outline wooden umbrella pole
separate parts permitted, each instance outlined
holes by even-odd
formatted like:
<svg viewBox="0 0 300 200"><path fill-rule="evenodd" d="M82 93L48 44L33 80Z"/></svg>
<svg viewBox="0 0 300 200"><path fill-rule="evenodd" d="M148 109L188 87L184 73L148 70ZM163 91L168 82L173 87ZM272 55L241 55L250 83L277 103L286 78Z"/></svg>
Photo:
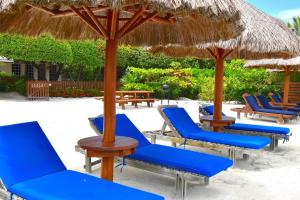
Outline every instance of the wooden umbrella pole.
<svg viewBox="0 0 300 200"><path fill-rule="evenodd" d="M115 94L116 96L116 68L117 56L118 40L106 40L106 55L104 73L104 126L103 143L111 144L115 142L115 138L116 114L116 105L115 103L116 99ZM102 160L101 173L101 177L107 180L113 180L113 171L114 157L104 157Z"/></svg>
<svg viewBox="0 0 300 200"><path fill-rule="evenodd" d="M291 68L287 67L285 69L284 85L284 89L283 93L284 91L283 100L283 104L287 105L289 101L289 96L290 80L290 73L291 75L290 69Z"/></svg>
<svg viewBox="0 0 300 200"><path fill-rule="evenodd" d="M221 120L222 118L222 108L223 90L223 84L224 66L224 54L225 50L223 49L218 48L217 51L216 60L215 79L214 101L214 111L213 116L214 120ZM220 127L214 127L214 131L220 131Z"/></svg>

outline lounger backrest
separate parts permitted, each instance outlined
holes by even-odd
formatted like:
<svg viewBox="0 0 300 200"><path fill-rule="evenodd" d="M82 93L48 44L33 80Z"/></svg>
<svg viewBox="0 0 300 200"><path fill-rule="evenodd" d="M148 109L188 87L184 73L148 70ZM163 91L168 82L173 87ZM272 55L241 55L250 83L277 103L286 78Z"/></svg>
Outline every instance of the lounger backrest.
<svg viewBox="0 0 300 200"><path fill-rule="evenodd" d="M194 132L199 132L199 130L203 130L202 129L198 127L198 126L192 119L189 115L184 108L175 107L165 108L162 110L163 112L172 124L177 131L181 136L186 138L189 135Z"/></svg>
<svg viewBox="0 0 300 200"><path fill-rule="evenodd" d="M245 98L250 107L255 111L257 111L261 109L256 100L254 96L249 96L251 95L245 97Z"/></svg>
<svg viewBox="0 0 300 200"><path fill-rule="evenodd" d="M41 128L37 122L28 122L30 123L25 123L0 127L0 177L2 180L5 187L9 188L14 184L30 180L39 177L64 170L67 170L52 146Z"/></svg>
<svg viewBox="0 0 300 200"><path fill-rule="evenodd" d="M263 107L267 109L272 108L272 107L269 103L268 99L264 96L262 95L258 95L257 97L262 105Z"/></svg>
<svg viewBox="0 0 300 200"><path fill-rule="evenodd" d="M214 105L208 105L210 106L206 106L202 107L204 111L210 115L213 115L214 111ZM223 113L222 111L222 116L227 116Z"/></svg>
<svg viewBox="0 0 300 200"><path fill-rule="evenodd" d="M273 93L272 97L277 103L281 103L282 102L279 96L278 95L278 94Z"/></svg>
<svg viewBox="0 0 300 200"><path fill-rule="evenodd" d="M116 119L116 127L115 134L118 136L122 136L129 137L133 138L137 140L139 144L138 143L138 148L140 148L151 144L145 137L137 128L128 117L124 114L117 114ZM103 133L104 128L103 127L103 123L104 119L103 116L98 116L98 117L91 119L94 125L100 133Z"/></svg>

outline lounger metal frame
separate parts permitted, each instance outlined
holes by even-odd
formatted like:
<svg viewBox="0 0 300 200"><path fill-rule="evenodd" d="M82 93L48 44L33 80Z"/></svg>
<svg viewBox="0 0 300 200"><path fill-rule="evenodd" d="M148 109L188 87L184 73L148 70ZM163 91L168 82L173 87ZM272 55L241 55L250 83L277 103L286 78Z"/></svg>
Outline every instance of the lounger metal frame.
<svg viewBox="0 0 300 200"><path fill-rule="evenodd" d="M259 136L267 137L271 139L270 150L272 151L276 151L276 149L278 146L279 140L289 140L289 137L292 136L292 131L290 131L287 135L277 134L265 132L250 131L240 130L228 129L224 128L223 127L222 132L236 134L248 135ZM200 114L205 115L209 115L209 113L208 113L203 110L203 106L199 105L201 106L202 110L199 109L199 116L200 118ZM202 126L204 128L210 130L210 129L205 126ZM201 126L201 125L199 122L199 126Z"/></svg>
<svg viewBox="0 0 300 200"><path fill-rule="evenodd" d="M164 123L161 130L143 132L145 136L150 137L153 143L158 139L167 141L171 141L173 146L176 146L176 144L182 144L199 147L206 148L216 149L227 150L228 154L228 156L235 164L237 153L242 154L244 159L248 159L250 154L256 153L258 150L239 147L215 143L196 140L190 139L186 139L181 136L165 114L162 110L165 108L176 108L179 106L175 105L161 105L163 106L158 106L158 110L164 120ZM172 131L166 131L167 125L171 130Z"/></svg>
<svg viewBox="0 0 300 200"><path fill-rule="evenodd" d="M174 177L175 175L175 183L176 195L180 195L182 200L186 200L187 190L187 185L188 183L209 185L209 177L207 177L192 173L178 170L158 165L156 165L133 159L129 158L126 158L125 161L126 165L144 170L151 172L151 173L155 173L170 177ZM82 149L78 146L76 146L75 149L76 151L84 154L85 156L85 165L84 167L87 172L90 173L92 172L92 166L93 166L102 162L98 160L93 162L91 161L91 157L87 157L87 152ZM99 131L94 125L91 120L93 119L91 118L88 120L90 121L90 125L93 129L98 135L102 135ZM114 160L119 163L123 163L123 158L118 157Z"/></svg>

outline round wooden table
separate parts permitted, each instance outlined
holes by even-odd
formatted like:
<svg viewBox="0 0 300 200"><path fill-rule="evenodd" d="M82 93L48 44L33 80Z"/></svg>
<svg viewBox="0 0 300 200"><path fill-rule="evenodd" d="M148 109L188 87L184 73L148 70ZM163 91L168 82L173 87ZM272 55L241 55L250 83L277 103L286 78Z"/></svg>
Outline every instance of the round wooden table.
<svg viewBox="0 0 300 200"><path fill-rule="evenodd" d="M122 157L130 155L134 153L136 148L138 144L138 141L132 138L119 136L115 137L115 142L110 144L104 143L102 141L102 137L100 136L93 136L95 137L90 137L82 139L78 141L78 146L84 150L86 151L86 156L90 158L94 157L99 158L106 159L104 158ZM109 177L108 180L112 181L114 177ZM101 174L102 174L103 177L103 171Z"/></svg>
<svg viewBox="0 0 300 200"><path fill-rule="evenodd" d="M204 125L208 125L209 127L213 127L213 131L218 132L220 131L222 127L229 126L233 124L234 124L236 119L234 117L222 116L222 119L218 120L213 119L213 117L212 115L209 115L205 116L201 116L200 118L200 122L204 124Z"/></svg>

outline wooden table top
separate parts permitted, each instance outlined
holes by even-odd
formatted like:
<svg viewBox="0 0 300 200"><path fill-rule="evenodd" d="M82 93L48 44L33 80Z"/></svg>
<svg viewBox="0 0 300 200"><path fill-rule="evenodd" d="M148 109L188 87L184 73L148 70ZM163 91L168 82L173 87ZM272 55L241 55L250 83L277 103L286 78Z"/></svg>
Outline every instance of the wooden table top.
<svg viewBox="0 0 300 200"><path fill-rule="evenodd" d="M101 152L112 152L116 151L116 152L120 151L124 151L137 148L138 142L138 141L132 138L126 137L117 136L115 139L115 142L111 144L106 144L102 142L102 137L100 136L93 136L95 137L90 137L82 139L78 141L78 144L82 149L87 150Z"/></svg>
<svg viewBox="0 0 300 200"><path fill-rule="evenodd" d="M235 122L236 119L233 117L226 116L222 116L222 119L221 120L217 120L213 119L213 115L204 115L206 116L201 116L200 119L202 121L207 121L222 122Z"/></svg>
<svg viewBox="0 0 300 200"><path fill-rule="evenodd" d="M130 94L141 94L150 93L154 93L151 91L116 91L117 94L123 93Z"/></svg>

